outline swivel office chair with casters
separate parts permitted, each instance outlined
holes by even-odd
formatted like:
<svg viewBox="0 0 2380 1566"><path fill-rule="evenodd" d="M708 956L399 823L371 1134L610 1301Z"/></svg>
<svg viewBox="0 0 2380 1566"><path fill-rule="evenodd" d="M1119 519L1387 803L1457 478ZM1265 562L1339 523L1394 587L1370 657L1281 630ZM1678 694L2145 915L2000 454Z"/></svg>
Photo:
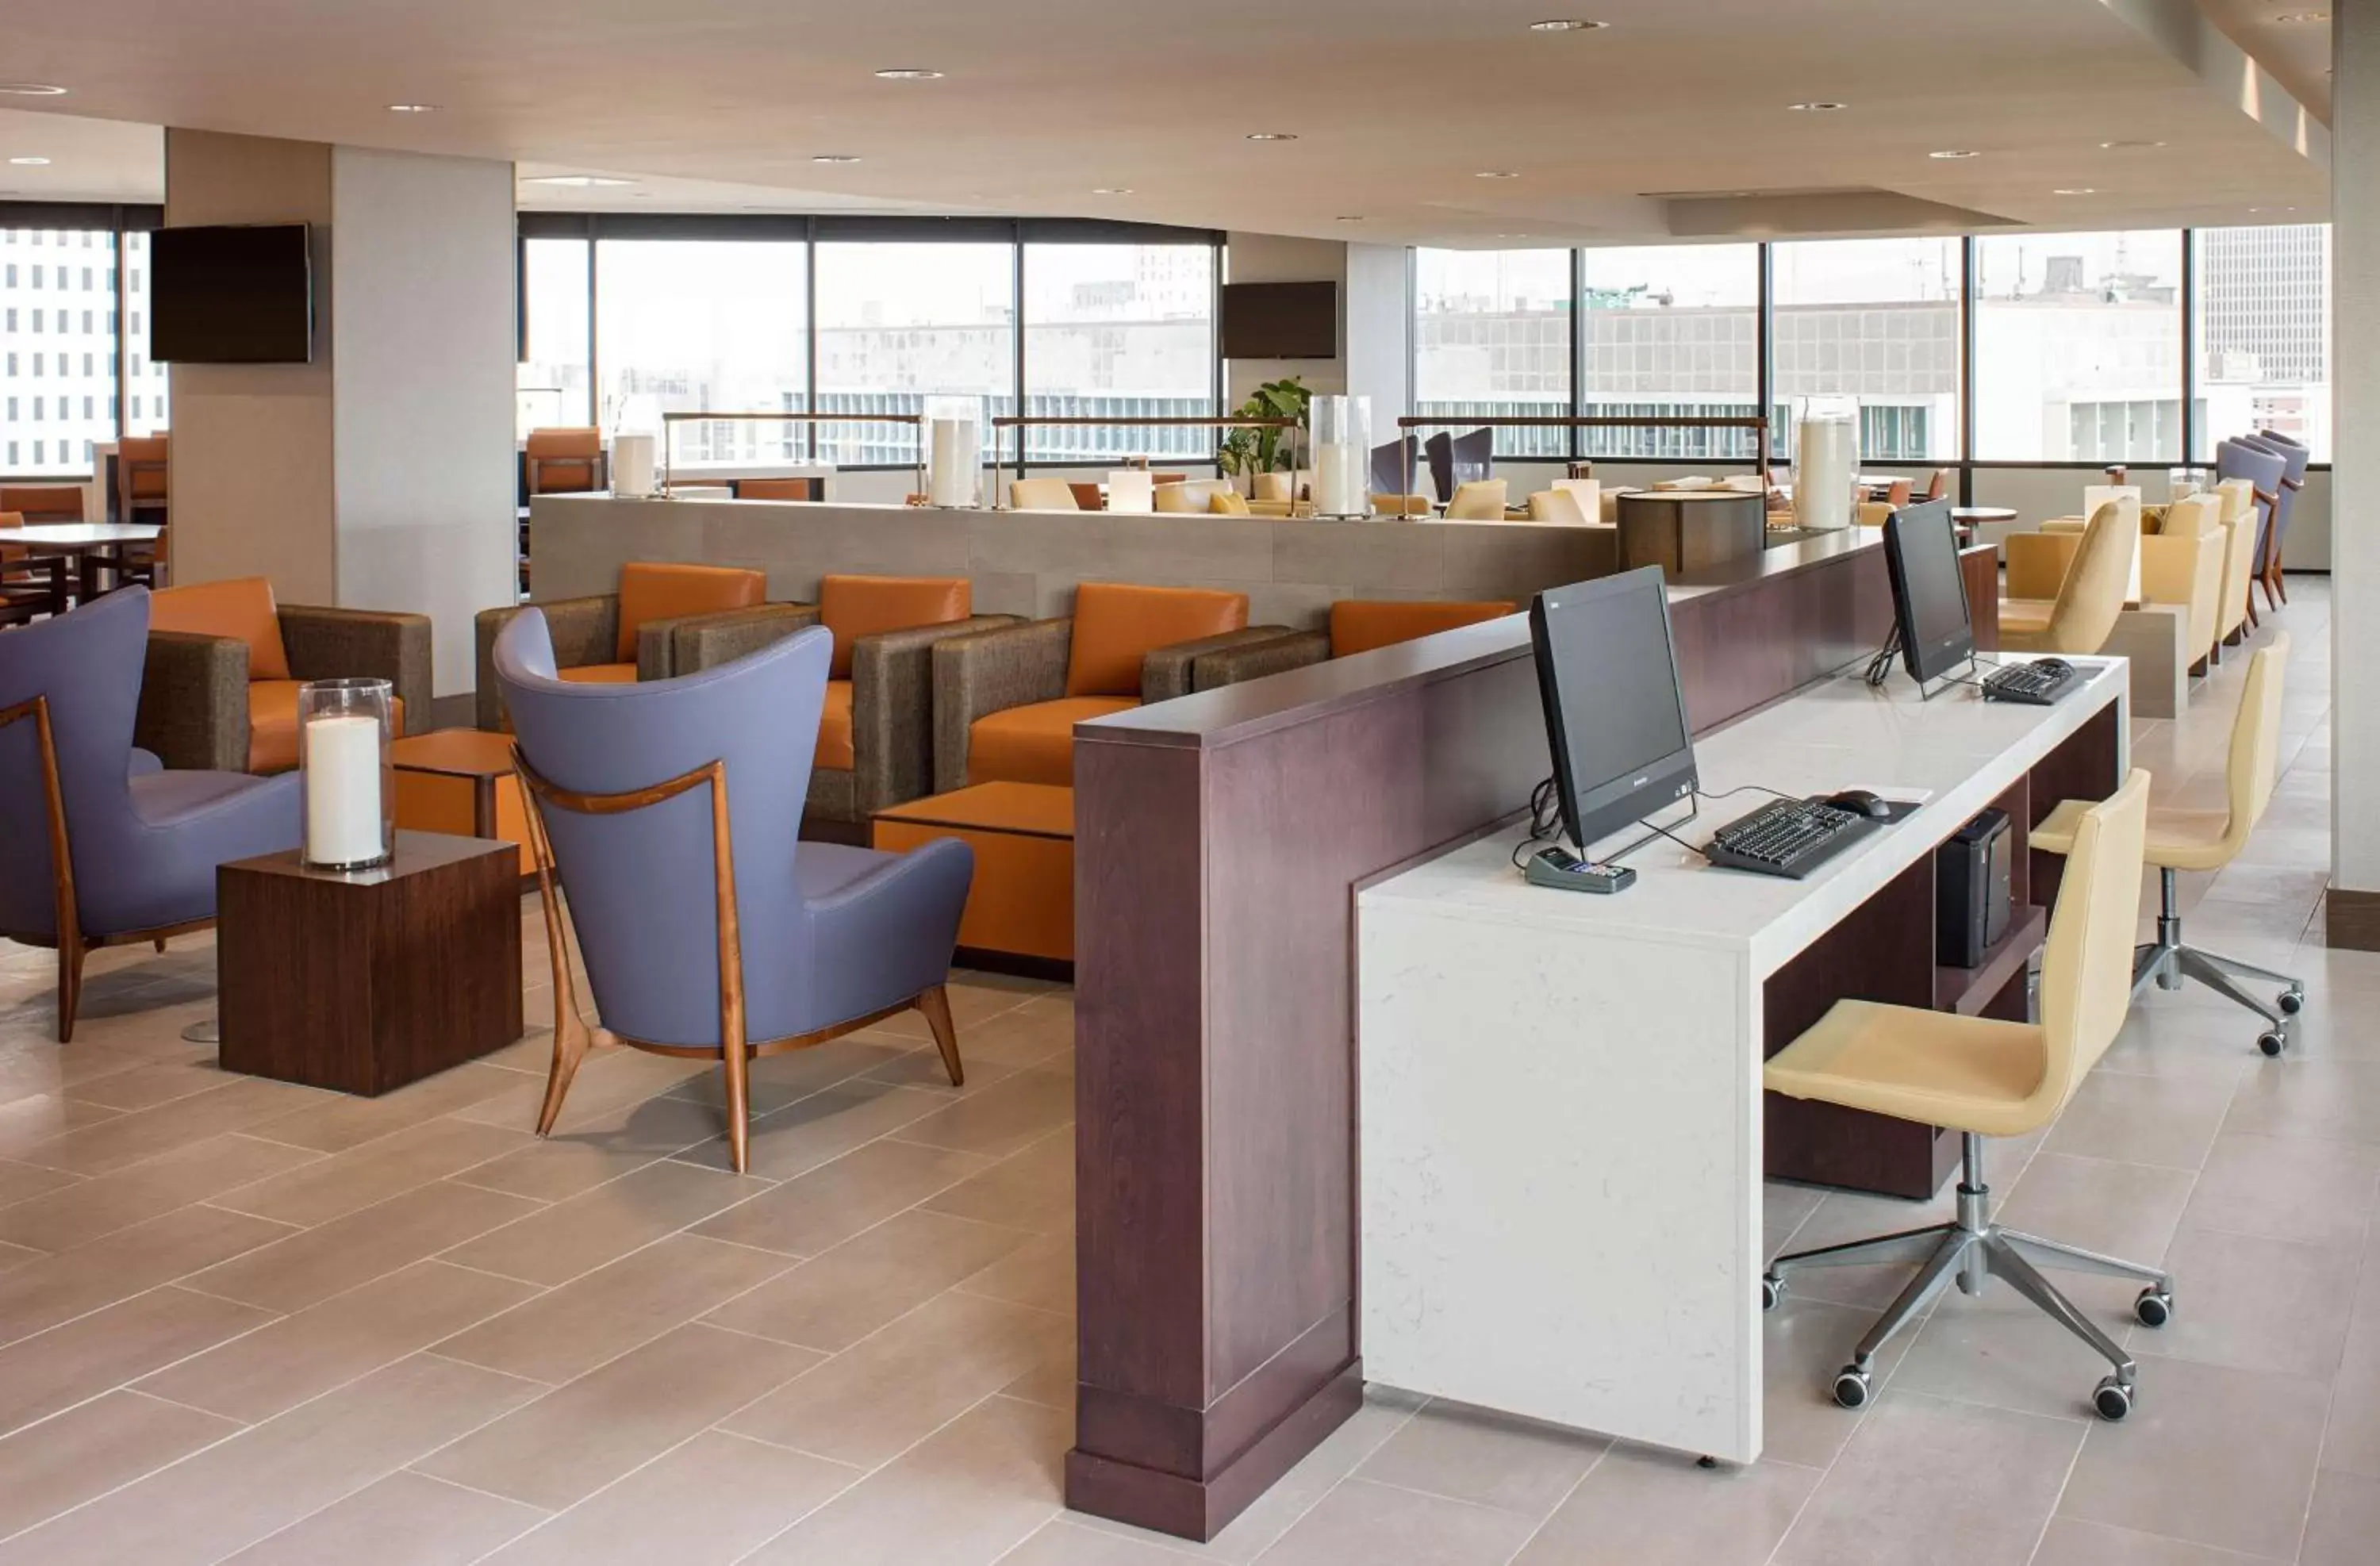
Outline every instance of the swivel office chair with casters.
<svg viewBox="0 0 2380 1566"><path fill-rule="evenodd" d="M2289 1018L2302 1011L2306 997L2302 980L2185 944L2178 896L2178 872L2220 870L2238 857L2270 801L2277 772L2278 726L2289 639L2284 632L2253 654L2232 729L2227 765L2227 807L2223 811L2188 810L2157 811L2149 822L2144 860L2160 870L2161 903L2155 941L2135 948L2132 990L2135 999L2152 984L2169 992L2180 990L2186 979L2195 979L2259 1016L2265 1025L2257 1047L2266 1057L2279 1057L2289 1046ZM2070 800L2055 809L2029 836L2033 848L2070 855L2082 807ZM2242 978L2283 987L2271 1003L2256 999L2241 987Z"/></svg>
<svg viewBox="0 0 2380 1566"><path fill-rule="evenodd" d="M2140 1281L2134 1316L2145 1327L2164 1326L2173 1310L2173 1280L2162 1268L2128 1262L2004 1228L1993 1219L1984 1168L1984 1138L2026 1135L2054 1122L2121 1028L2127 1009L2125 956L2135 928L2147 815L2148 775L2135 771L2115 795L2079 811L2042 962L2039 1025L1991 1020L1862 1001L1843 1001L1767 1063L1764 1085L1773 1092L1955 1129L1963 1136L1957 1217L1949 1223L1777 1257L1763 1281L1763 1306L1774 1309L1795 1270L1807 1267L1917 1261L1918 1273L1866 1334L1832 1384L1837 1402L1854 1409L1871 1401L1874 1357L1952 1281L1972 1296L1999 1278L2103 1356L2113 1368L2093 1391L2091 1404L2105 1420L2122 1420L2133 1403L2136 1366L2129 1354L2046 1281L2036 1267L2073 1269Z"/></svg>

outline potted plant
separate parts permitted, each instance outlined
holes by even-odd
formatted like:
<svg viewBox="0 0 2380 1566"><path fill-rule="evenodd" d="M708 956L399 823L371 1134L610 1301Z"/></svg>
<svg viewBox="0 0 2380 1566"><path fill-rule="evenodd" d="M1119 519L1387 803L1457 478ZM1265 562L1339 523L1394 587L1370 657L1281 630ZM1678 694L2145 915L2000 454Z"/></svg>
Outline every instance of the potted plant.
<svg viewBox="0 0 2380 1566"><path fill-rule="evenodd" d="M1252 490L1254 475L1293 467L1295 459L1294 430L1273 428L1245 428L1227 431L1219 444L1218 464L1242 492ZM1233 413L1239 418L1291 419L1302 427L1306 419L1312 394L1300 378L1291 377L1261 384Z"/></svg>

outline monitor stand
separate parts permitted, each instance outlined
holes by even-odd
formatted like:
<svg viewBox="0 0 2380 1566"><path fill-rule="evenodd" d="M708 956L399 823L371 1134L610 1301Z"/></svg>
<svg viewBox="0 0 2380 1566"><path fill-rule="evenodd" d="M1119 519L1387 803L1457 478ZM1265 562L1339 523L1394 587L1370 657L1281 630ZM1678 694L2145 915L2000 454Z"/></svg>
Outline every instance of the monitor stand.
<svg viewBox="0 0 2380 1566"><path fill-rule="evenodd" d="M1957 674L1943 675L1931 682L1920 680L1918 684L1922 701L1930 701L1933 696L1946 690L1953 685L1975 683L1977 662L1972 650L1966 661L1966 675L1962 678Z"/></svg>

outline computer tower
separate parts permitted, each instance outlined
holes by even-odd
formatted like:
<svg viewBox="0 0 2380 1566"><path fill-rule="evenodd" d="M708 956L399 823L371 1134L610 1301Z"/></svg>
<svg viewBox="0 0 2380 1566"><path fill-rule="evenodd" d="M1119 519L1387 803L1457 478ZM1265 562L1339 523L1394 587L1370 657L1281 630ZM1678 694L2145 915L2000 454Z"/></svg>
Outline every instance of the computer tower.
<svg viewBox="0 0 2380 1566"><path fill-rule="evenodd" d="M2008 813L1993 807L1979 814L1938 847L1936 854L1938 965L1973 968L1982 965L1985 953L2007 934L2011 915L2013 836Z"/></svg>

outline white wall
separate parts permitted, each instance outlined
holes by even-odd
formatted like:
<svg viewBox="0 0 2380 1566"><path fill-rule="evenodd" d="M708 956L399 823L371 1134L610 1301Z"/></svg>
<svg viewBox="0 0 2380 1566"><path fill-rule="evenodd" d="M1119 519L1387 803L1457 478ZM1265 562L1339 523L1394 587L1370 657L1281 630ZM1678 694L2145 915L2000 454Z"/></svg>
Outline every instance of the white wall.
<svg viewBox="0 0 2380 1566"><path fill-rule="evenodd" d="M337 604L427 613L434 619L438 694L468 693L475 685L473 618L480 610L512 601L515 564L514 358L516 350L513 171L507 164L337 147L332 162L337 285L334 314Z"/></svg>
<svg viewBox="0 0 2380 1566"><path fill-rule="evenodd" d="M2380 662L2380 532L2350 521L2380 501L2380 8L2359 4L2338 6L2334 17L2333 170L2335 470L2332 476L2337 509L2350 523L2333 529L2334 592L2331 619L2335 702L2333 708L2333 889L2380 893L2380 687L2368 675Z"/></svg>

